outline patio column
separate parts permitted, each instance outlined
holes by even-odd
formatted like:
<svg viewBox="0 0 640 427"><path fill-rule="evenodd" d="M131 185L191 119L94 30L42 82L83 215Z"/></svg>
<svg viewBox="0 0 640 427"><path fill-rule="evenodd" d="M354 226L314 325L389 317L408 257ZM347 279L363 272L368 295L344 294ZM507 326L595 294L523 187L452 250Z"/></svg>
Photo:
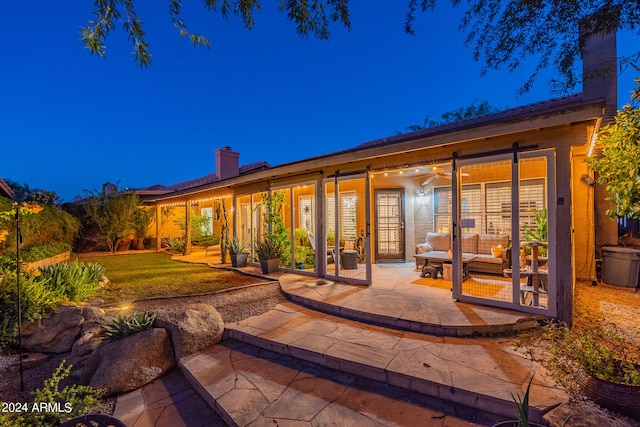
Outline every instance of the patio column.
<svg viewBox="0 0 640 427"><path fill-rule="evenodd" d="M184 255L191 255L191 222L190 218L191 208L191 201L187 200L185 203L185 236L186 242Z"/></svg>
<svg viewBox="0 0 640 427"><path fill-rule="evenodd" d="M573 321L574 273L572 252L573 242L571 207L572 203L571 190L571 157L570 148L562 147L556 151L556 171L557 195L556 218L556 241L563 243L557 245L556 270L557 310L557 318L571 326Z"/></svg>
<svg viewBox="0 0 640 427"><path fill-rule="evenodd" d="M155 211L156 225L156 250L160 250L161 248L161 216L161 206L158 204L155 205L156 213Z"/></svg>

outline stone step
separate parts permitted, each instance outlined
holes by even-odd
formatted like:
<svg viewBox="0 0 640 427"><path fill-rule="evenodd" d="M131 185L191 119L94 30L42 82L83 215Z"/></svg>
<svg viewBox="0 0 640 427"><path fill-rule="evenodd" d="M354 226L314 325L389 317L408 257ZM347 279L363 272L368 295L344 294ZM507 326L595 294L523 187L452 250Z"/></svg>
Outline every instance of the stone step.
<svg viewBox="0 0 640 427"><path fill-rule="evenodd" d="M226 325L225 339L235 339L268 350L402 388L453 403L484 410L500 416L518 417L512 395L523 396L530 378L535 373L530 396L531 420L540 422L544 413L568 399L565 393L554 386L553 382L540 365L512 348L513 341L508 337L489 338L467 337L438 337L366 324L314 311L286 302L265 314Z"/></svg>
<svg viewBox="0 0 640 427"><path fill-rule="evenodd" d="M403 282L393 285L393 290L380 287L359 286L329 281L310 276L286 274L279 278L282 291L288 300L315 310L354 320L401 330L406 330L439 336L469 336L511 333L537 327L544 316L479 305L452 301L450 290L424 286L418 286Z"/></svg>
<svg viewBox="0 0 640 427"><path fill-rule="evenodd" d="M266 426L291 425L324 426L328 425L363 426L490 426L502 418L460 405L454 405L407 390L276 353L234 340L226 340L216 346L183 358L180 363L181 369L188 380L208 404L231 426Z"/></svg>

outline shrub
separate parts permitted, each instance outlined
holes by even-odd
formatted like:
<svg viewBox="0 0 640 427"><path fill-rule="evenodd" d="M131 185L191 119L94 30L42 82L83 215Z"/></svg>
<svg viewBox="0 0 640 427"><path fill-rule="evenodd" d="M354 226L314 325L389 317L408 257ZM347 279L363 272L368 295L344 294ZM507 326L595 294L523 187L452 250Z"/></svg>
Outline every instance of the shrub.
<svg viewBox="0 0 640 427"><path fill-rule="evenodd" d="M134 228L136 232L136 237L141 238L145 238L147 235L147 231L149 226L151 222L151 216L146 208L140 207L134 211L132 223Z"/></svg>
<svg viewBox="0 0 640 427"><path fill-rule="evenodd" d="M55 310L59 300L58 296L46 286L48 279L44 279L37 277L20 273L21 301L22 317L28 320L35 320L38 316L42 316ZM0 351L3 351L13 345L17 342L18 312L17 306L18 298L18 292L16 276L15 272L8 272L0 283Z"/></svg>
<svg viewBox="0 0 640 427"><path fill-rule="evenodd" d="M8 349L12 347L17 344L17 330L18 324L13 318L13 313L6 313L4 310L4 305L0 303L0 353L4 353Z"/></svg>
<svg viewBox="0 0 640 427"><path fill-rule="evenodd" d="M115 252L117 247L118 240L128 237L134 224L134 216L140 204L140 200L137 195L128 193L120 193L105 191L99 192L94 190L93 192L88 192L85 207L86 218L95 225L98 239L108 247L111 252Z"/></svg>
<svg viewBox="0 0 640 427"><path fill-rule="evenodd" d="M609 325L605 328L598 328L579 330L571 330L567 328L552 325L547 327L545 335L550 341L549 349L554 356L550 368L557 373L559 377L575 377L581 368L590 374L602 380L629 385L640 385L640 361L637 351L637 347L622 340L614 325Z"/></svg>
<svg viewBox="0 0 640 427"><path fill-rule="evenodd" d="M104 274L105 270L101 265L94 263L85 264L75 261L73 262L65 262L47 266L40 268L41 277L48 280L47 286L62 300L66 300L76 302L81 301L89 297L99 290L99 284Z"/></svg>
<svg viewBox="0 0 640 427"><path fill-rule="evenodd" d="M40 276L21 273L20 277L21 293L20 291L22 318L32 321L56 310L57 306L63 301L80 301L90 296L98 290L98 285L104 273L104 268L98 264L84 264L75 262L73 263L62 263L42 268ZM0 351L7 348L15 343L18 321L18 312L17 308L18 294L17 277L15 271L8 270L0 283Z"/></svg>
<svg viewBox="0 0 640 427"><path fill-rule="evenodd" d="M20 275L21 301L22 317L28 320L34 320L38 317L49 313L55 310L59 301L58 295L47 285L49 279L22 273ZM16 306L18 298L17 275L13 272L7 272L3 280L0 284L0 302L5 308L5 312L11 312L5 307L12 307ZM17 321L17 308L15 311Z"/></svg>
<svg viewBox="0 0 640 427"><path fill-rule="evenodd" d="M64 359L49 379L45 380L43 387L32 392L33 402L28 404L28 412L0 413L0 426L20 427L25 426L56 426L71 419L97 411L100 406L101 391L88 386L73 384L60 389L60 385L69 375L72 365L68 364L66 368L64 366L66 362ZM42 403L51 404L59 406L59 411L31 411L33 405Z"/></svg>
<svg viewBox="0 0 640 427"><path fill-rule="evenodd" d="M170 236L163 239L163 242L169 250L175 252L184 253L186 246L186 241L179 237L174 237Z"/></svg>
<svg viewBox="0 0 640 427"><path fill-rule="evenodd" d="M21 216L21 228L23 239L23 243L25 247L35 247L59 244L64 244L70 247L79 234L80 222L70 214L61 210L54 206L46 205L35 215ZM0 254L15 252L16 243L15 236L15 226L13 218L6 218L0 221L0 230L10 230L4 241L0 242ZM4 197L0 197L0 212L6 212L12 210L12 201Z"/></svg>
<svg viewBox="0 0 640 427"><path fill-rule="evenodd" d="M103 342L111 342L151 328L153 325L156 315L149 312L145 312L141 314L135 313L132 315L120 315L107 324L103 325L103 329L105 330L105 337Z"/></svg>
<svg viewBox="0 0 640 427"><path fill-rule="evenodd" d="M210 246L220 244L220 238L221 237L214 233L213 234L209 236L205 236L198 238L192 238L192 242L194 245L201 246Z"/></svg>

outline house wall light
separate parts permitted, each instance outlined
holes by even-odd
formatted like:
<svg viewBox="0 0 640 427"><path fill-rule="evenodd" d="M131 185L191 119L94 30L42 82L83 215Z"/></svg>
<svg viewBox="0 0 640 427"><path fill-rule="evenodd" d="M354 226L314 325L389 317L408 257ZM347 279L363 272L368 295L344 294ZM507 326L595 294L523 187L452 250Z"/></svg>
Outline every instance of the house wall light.
<svg viewBox="0 0 640 427"><path fill-rule="evenodd" d="M424 190L419 190L418 193L417 198L417 202L422 205L423 204L425 204L427 200L427 196Z"/></svg>

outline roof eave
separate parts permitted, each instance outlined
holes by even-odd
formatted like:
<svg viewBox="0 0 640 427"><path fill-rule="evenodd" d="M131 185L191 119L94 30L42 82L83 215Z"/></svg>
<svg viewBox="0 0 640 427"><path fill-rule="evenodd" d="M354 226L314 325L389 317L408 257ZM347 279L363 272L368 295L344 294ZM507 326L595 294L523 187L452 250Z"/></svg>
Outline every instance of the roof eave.
<svg viewBox="0 0 640 427"><path fill-rule="evenodd" d="M569 123L587 122L602 117L606 103L604 98L592 100L577 100L558 107L527 111L507 117L494 118L495 114L485 117L481 120L470 120L390 137L379 140L373 145L361 144L353 148L275 166L269 169L200 186L170 193L154 199L145 199L149 202L156 202L175 198L203 191L226 188L242 184L269 180L275 177L300 173L311 170L315 170L350 162L356 160L360 161L401 152L408 152L460 143L467 141L501 136L557 126ZM358 152L357 158L353 157Z"/></svg>

